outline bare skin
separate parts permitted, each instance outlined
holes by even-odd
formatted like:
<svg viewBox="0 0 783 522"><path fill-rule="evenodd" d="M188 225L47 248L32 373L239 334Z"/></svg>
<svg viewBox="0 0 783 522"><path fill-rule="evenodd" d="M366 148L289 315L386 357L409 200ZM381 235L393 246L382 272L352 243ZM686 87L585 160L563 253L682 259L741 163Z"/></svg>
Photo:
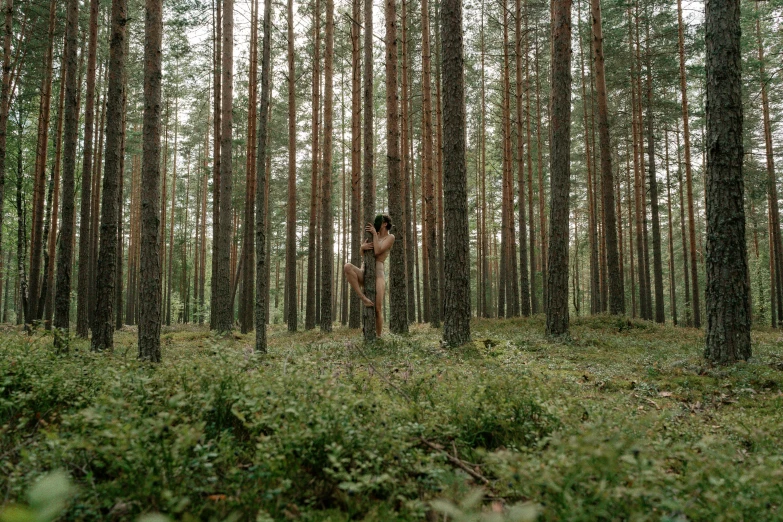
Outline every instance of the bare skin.
<svg viewBox="0 0 783 522"><path fill-rule="evenodd" d="M388 225L385 221L378 232L371 223L366 226L366 231L372 234L372 241L366 240L361 246L361 251L373 250L376 257L376 298L375 303L363 293L364 277L364 266L358 267L350 263L345 263L344 270L346 279L353 290L367 307L375 307L376 327L376 336L381 337L383 324L382 315L382 309L385 290L385 276L384 263L395 240L395 235L388 233Z"/></svg>

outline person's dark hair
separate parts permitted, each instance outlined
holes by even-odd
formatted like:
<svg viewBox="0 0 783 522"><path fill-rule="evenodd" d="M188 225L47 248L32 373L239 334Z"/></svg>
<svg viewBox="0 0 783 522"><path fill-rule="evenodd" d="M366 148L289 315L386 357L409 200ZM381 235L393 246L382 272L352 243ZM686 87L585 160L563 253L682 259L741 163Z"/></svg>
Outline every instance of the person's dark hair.
<svg viewBox="0 0 783 522"><path fill-rule="evenodd" d="M392 221L389 214L380 214L375 217L374 224L376 231L380 231L381 226L384 222L387 223L387 231L390 231L392 227Z"/></svg>

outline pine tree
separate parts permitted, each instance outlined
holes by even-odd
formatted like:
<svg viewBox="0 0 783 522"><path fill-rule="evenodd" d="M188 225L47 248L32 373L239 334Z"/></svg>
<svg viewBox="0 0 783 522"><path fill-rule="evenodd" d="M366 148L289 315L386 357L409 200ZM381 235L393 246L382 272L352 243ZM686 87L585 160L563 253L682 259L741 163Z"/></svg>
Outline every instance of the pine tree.
<svg viewBox="0 0 783 522"><path fill-rule="evenodd" d="M79 0L69 0L66 9L65 51L66 73L66 87L64 115L64 133L62 194L63 198L61 223L61 240L59 244L57 259L57 278L56 282L54 327L57 330L54 341L56 349L68 351L71 288L72 244L68 239L73 235L74 219L74 183L76 160L76 147L78 118L77 45ZM7 4L7 18L11 15L10 0ZM10 23L7 19L5 27L10 28Z"/></svg>
<svg viewBox="0 0 783 522"><path fill-rule="evenodd" d="M444 234L451 238L445 244L444 319L443 334L445 343L451 345L461 345L470 341L470 264L466 158L465 129L464 68L462 20L462 0L444 0L442 4L441 17L443 40L444 137L444 226Z"/></svg>
<svg viewBox="0 0 783 522"><path fill-rule="evenodd" d="M723 364L751 357L750 332L751 314L745 232L742 129L743 125L742 88L741 84L740 5L739 0L713 0L707 4L705 21L706 51L707 183L706 187L707 221L706 272L707 276L706 293L707 325L705 357L711 362Z"/></svg>
<svg viewBox="0 0 783 522"><path fill-rule="evenodd" d="M550 223L551 227L548 250L546 295L547 336L561 336L567 334L569 322L568 285L569 200L570 196L570 135L571 113L570 106L571 84L570 66L571 62L571 0L554 0L552 7L552 26L551 119L551 139L550 164L551 186L551 212Z"/></svg>

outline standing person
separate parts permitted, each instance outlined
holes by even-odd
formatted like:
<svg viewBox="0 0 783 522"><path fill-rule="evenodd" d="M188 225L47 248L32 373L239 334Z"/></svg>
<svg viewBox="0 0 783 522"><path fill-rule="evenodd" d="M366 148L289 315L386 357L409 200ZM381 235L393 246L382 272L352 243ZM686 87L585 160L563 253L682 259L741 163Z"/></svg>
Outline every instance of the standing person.
<svg viewBox="0 0 783 522"><path fill-rule="evenodd" d="M364 278L364 265L358 267L350 263L345 263L344 270L346 279L358 296L367 307L375 307L376 327L377 336L380 337L383 325L382 310L385 288L385 277L384 264L395 241L395 236L389 233L392 226L392 220L388 214L380 214L375 217L374 224L367 224L365 230L372 234L372 241L366 240L361 246L362 252L372 249L375 255L376 271L376 299L374 304L363 292Z"/></svg>

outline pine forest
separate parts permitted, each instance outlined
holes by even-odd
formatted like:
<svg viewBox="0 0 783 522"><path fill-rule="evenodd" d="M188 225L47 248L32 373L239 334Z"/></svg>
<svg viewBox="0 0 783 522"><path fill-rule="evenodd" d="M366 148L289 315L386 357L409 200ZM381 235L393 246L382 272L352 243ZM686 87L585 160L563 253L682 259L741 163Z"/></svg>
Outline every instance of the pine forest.
<svg viewBox="0 0 783 522"><path fill-rule="evenodd" d="M782 507L780 442L783 432L783 245L777 164L783 140L783 2L724 0L135 0L0 0L0 456L0 520L425 520L429 521L636 520L780 520Z"/></svg>

